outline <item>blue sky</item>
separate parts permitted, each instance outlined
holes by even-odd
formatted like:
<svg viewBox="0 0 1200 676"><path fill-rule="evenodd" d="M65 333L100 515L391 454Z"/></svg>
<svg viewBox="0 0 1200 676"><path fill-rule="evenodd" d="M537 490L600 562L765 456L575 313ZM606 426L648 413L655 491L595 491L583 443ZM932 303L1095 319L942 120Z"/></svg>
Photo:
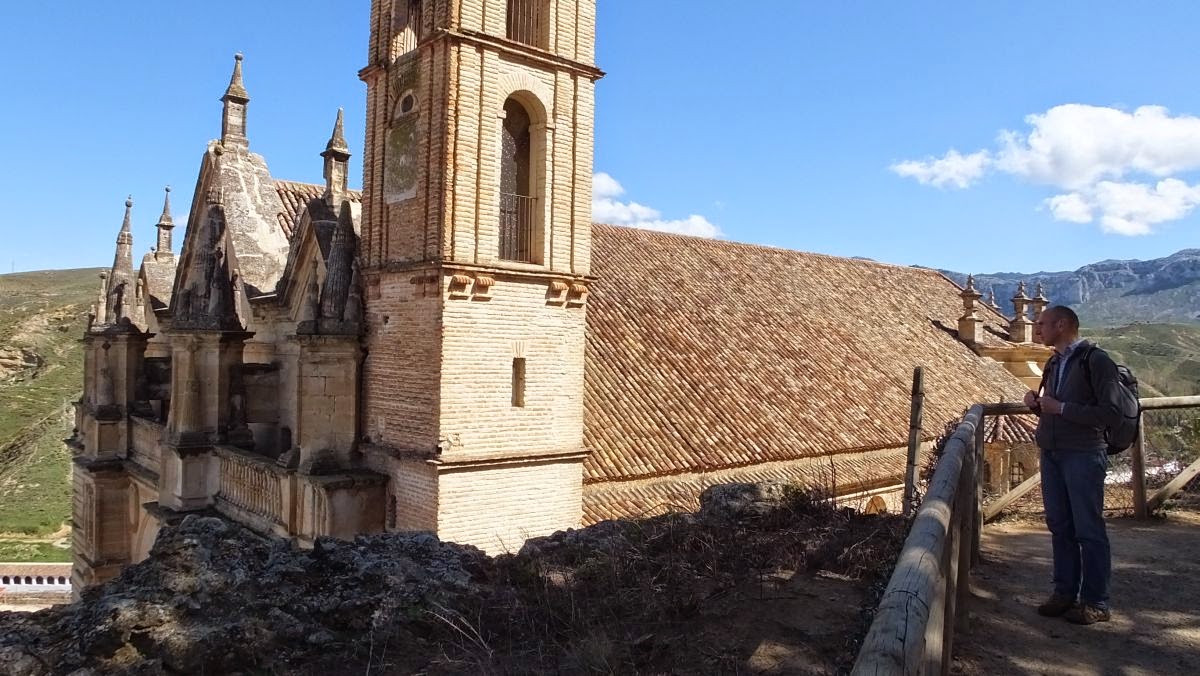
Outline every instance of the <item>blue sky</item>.
<svg viewBox="0 0 1200 676"><path fill-rule="evenodd" d="M729 239L835 254L980 272L1070 269L1105 258L1152 258L1200 245L1200 87L1200 54L1192 46L1200 16L1198 3L1032 2L719 2L707 0L599 0L598 63L609 75L597 85L596 171L605 173L600 208L606 216L692 230L710 228ZM368 1L85 2L7 4L0 32L3 140L9 149L0 176L9 216L0 227L0 271L109 264L126 194L134 194L136 252L149 249L165 185L172 184L176 220L183 222L206 141L219 134L220 102L236 50L244 52L251 148L265 156L276 178L321 182L321 152L339 106L346 108L348 141L356 154L351 183L361 184L364 90L355 73L365 64Z"/></svg>

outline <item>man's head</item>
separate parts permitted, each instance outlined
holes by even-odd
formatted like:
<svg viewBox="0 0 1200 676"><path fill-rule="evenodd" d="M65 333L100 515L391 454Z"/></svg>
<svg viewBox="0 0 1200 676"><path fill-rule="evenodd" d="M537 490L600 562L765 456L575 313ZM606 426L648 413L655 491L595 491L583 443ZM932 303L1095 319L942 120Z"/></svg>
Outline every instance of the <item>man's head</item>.
<svg viewBox="0 0 1200 676"><path fill-rule="evenodd" d="M1057 305L1046 308L1035 323L1038 336L1041 343L1047 346L1053 346L1074 341L1079 332L1079 318L1073 310L1066 306Z"/></svg>

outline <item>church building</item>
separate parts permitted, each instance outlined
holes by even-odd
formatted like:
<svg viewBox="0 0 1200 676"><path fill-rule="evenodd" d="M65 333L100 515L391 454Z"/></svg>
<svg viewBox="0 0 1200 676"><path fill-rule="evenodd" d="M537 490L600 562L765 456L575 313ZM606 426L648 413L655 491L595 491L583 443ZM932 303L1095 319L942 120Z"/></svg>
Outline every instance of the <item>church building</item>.
<svg viewBox="0 0 1200 676"><path fill-rule="evenodd" d="M74 582L77 588L103 581L146 556L160 527L196 511L214 511L258 531L310 544L316 537L419 530L496 552L517 550L527 538L600 521L694 508L700 491L716 483L772 479L812 485L854 506L885 506L902 482L912 368L927 367L926 439L974 400L1019 400L1047 353L1033 344L1027 306L1040 313L1046 299L1017 296L1012 319L935 271L604 225L591 221L595 63L595 0L373 0L368 63L358 74L367 87L367 111L362 192L349 189L347 147L340 110L322 152L323 186L276 179L252 146L251 97L239 54L221 104L220 136L205 147L180 249L176 255L169 192L158 221L156 246L133 268L132 201L127 201L112 268L104 274L85 337L85 373L74 438Z"/></svg>

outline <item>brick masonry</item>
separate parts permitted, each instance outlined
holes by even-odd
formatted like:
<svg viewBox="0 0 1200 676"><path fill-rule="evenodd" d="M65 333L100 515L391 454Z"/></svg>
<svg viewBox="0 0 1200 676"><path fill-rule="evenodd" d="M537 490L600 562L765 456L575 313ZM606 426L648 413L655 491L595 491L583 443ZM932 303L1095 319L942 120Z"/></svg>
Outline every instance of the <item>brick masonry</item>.
<svg viewBox="0 0 1200 676"><path fill-rule="evenodd" d="M567 302L560 288L587 284L590 267L590 221L594 93L594 1L544 3L549 36L543 50L507 40L504 0L426 2L418 18L399 0L375 0L372 11L371 63L362 75L368 86L368 145L364 166L363 246L367 269L367 353L363 375L364 429L371 442L396 454L439 458L436 463L369 452L369 464L391 476L391 528L435 528L444 537L488 547L512 547L521 536L539 535L581 523L585 302ZM500 151L504 104L511 96L524 106L531 118L531 186L537 201L534 264L500 260ZM514 359L524 359L523 405L514 405ZM411 95L416 107L405 113L402 104ZM387 173L412 170L411 179Z"/></svg>

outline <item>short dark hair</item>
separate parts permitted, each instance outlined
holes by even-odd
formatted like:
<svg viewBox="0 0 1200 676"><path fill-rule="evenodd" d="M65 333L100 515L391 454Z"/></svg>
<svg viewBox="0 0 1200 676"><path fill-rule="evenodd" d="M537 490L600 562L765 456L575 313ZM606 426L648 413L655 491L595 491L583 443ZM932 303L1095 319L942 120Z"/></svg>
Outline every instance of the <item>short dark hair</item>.
<svg viewBox="0 0 1200 676"><path fill-rule="evenodd" d="M1077 331L1080 327L1080 321L1076 312L1069 307L1064 305L1055 305L1046 309L1044 313L1053 313L1054 319L1065 319L1070 328Z"/></svg>

